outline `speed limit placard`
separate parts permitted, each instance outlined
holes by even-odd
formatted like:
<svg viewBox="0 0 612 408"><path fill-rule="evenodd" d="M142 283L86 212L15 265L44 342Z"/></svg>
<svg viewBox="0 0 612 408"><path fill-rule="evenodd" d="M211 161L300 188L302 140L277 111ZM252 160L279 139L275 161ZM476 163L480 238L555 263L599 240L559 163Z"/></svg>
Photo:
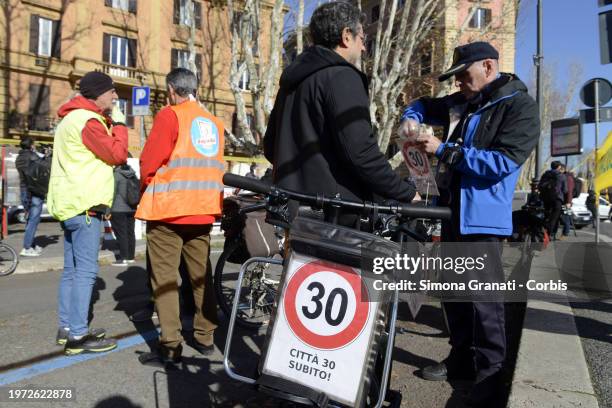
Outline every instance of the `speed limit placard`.
<svg viewBox="0 0 612 408"><path fill-rule="evenodd" d="M321 349L336 349L351 343L362 331L367 320L370 305L367 298L363 299L362 295L367 294L365 286L353 268L317 260L302 265L291 278L284 295L284 310L287 321L291 329L298 338L310 346Z"/></svg>
<svg viewBox="0 0 612 408"><path fill-rule="evenodd" d="M430 166L429 161L425 153L411 140L402 140L399 145L405 162L417 186L417 189L420 194L435 195L439 195L436 182Z"/></svg>
<svg viewBox="0 0 612 408"><path fill-rule="evenodd" d="M272 329L270 333L262 372L282 377L324 392L332 399L353 406L360 395L363 374L375 324L374 316L379 304L369 301L368 292L357 269L309 257L293 252L288 262L282 292Z"/></svg>

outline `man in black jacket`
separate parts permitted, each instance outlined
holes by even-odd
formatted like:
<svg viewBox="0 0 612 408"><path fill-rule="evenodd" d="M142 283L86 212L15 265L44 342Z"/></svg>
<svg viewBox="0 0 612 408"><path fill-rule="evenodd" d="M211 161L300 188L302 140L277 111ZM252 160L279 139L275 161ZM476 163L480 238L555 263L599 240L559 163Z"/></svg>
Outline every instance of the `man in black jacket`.
<svg viewBox="0 0 612 408"><path fill-rule="evenodd" d="M27 214L27 222L24 235L23 248L20 252L20 256L36 257L41 255L42 248L38 246L34 246L34 240L37 227L39 223L43 204L45 197L36 193L37 191L32 184L32 180L28 176L28 171L33 162L41 161L41 157L36 153L34 140L29 137L25 137L20 143L21 149L15 161L15 166L18 171L20 180L20 190L22 204Z"/></svg>
<svg viewBox="0 0 612 408"><path fill-rule="evenodd" d="M339 194L343 199L362 200L392 199L409 203L415 195L414 185L401 179L392 169L379 149L370 120L367 78L359 69L361 55L365 48L365 36L361 22L361 14L355 6L344 2L331 2L318 7L313 13L309 27L314 45L300 54L294 62L285 69L281 77L279 90L264 139L264 150L266 158L274 165L274 183L281 187L307 193Z"/></svg>

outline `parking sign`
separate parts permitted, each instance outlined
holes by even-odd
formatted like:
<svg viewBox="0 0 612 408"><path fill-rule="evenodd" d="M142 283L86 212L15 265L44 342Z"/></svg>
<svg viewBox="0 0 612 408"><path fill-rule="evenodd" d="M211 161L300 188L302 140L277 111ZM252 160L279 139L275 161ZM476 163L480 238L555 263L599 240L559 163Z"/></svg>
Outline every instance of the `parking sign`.
<svg viewBox="0 0 612 408"><path fill-rule="evenodd" d="M150 96L150 87L132 87L132 112L134 116L144 116L150 114L149 110Z"/></svg>

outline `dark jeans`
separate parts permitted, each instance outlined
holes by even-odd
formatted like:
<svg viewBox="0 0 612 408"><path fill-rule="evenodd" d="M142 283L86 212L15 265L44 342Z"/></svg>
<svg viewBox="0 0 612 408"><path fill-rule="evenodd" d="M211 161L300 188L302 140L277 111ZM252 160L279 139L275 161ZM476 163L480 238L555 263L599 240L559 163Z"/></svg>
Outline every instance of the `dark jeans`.
<svg viewBox="0 0 612 408"><path fill-rule="evenodd" d="M565 236L569 236L571 227L571 218L570 220L571 215L563 213L560 217L561 222L563 225L563 229L562 234Z"/></svg>
<svg viewBox="0 0 612 408"><path fill-rule="evenodd" d="M135 230L134 232L135 221L133 212L113 212L111 218L111 224L119 245L120 255L119 260L132 260L135 256Z"/></svg>
<svg viewBox="0 0 612 408"><path fill-rule="evenodd" d="M562 204L560 200L557 200L552 203L546 204L547 216L548 221L547 226L548 233L551 239L555 237L558 227L559 219L561 214L562 208Z"/></svg>
<svg viewBox="0 0 612 408"><path fill-rule="evenodd" d="M43 205L43 199L35 195L31 195L30 204L28 211L28 216L25 231L23 244L23 248L26 249L32 248L34 241L36 231L39 224Z"/></svg>

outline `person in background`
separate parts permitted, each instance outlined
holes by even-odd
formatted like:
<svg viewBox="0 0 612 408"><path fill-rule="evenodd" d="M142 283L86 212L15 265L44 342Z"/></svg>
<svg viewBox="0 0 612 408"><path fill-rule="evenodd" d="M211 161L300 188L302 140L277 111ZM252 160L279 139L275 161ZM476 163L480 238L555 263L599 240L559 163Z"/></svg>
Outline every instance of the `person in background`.
<svg viewBox="0 0 612 408"><path fill-rule="evenodd" d="M54 136L54 147L47 203L50 214L59 221L64 233L64 267L58 290L58 313L59 327L55 343L65 346L64 351L67 355L86 353L106 352L117 347L114 340L105 338L105 329L88 329L88 315L93 288L99 269L98 258L103 217L109 212L113 202L114 190L113 166L124 164L127 159L127 146L128 134L124 115L115 104L118 98L113 81L108 75L95 71L84 75L79 84L81 93L60 107L58 114L61 119Z"/></svg>
<svg viewBox="0 0 612 408"><path fill-rule="evenodd" d="M596 229L597 211L597 198L594 190L588 190L588 195L585 202L587 209L591 212L592 216L592 227Z"/></svg>
<svg viewBox="0 0 612 408"><path fill-rule="evenodd" d="M25 173L29 166L34 162L38 162L42 160L36 152L34 140L30 137L25 137L20 143L21 149L15 161L15 166L18 172L20 181L20 197L26 216L27 221L24 235L23 248L19 254L20 256L35 257L39 256L42 252L42 248L34 245L34 240L37 227L39 223L43 204L45 197L32 192L32 188Z"/></svg>
<svg viewBox="0 0 612 408"><path fill-rule="evenodd" d="M135 220L134 215L136 210L136 206L130 205L128 197L128 189L133 187L129 180L132 179L137 179L136 172L127 164L116 166L114 170L115 190L115 194L111 211L111 224L119 246L119 258L110 265L120 267L125 267L129 264L135 262ZM140 194L137 190L136 194Z"/></svg>
<svg viewBox="0 0 612 408"><path fill-rule="evenodd" d="M540 196L538 189L538 184L539 180L537 178L533 178L531 181L530 188L531 186L531 192L527 195L526 205L532 207L543 207L543 202Z"/></svg>
<svg viewBox="0 0 612 408"><path fill-rule="evenodd" d="M567 184L566 179L563 174L564 166L558 161L552 161L550 170L546 171L542 176L538 187L541 193L544 203L547 216L547 230L551 240L555 240L563 205L566 199L567 189Z"/></svg>
<svg viewBox="0 0 612 408"><path fill-rule="evenodd" d="M257 165L254 163L252 163L249 171L245 176L245 177L254 179L258 179L259 178L256 174Z"/></svg>

